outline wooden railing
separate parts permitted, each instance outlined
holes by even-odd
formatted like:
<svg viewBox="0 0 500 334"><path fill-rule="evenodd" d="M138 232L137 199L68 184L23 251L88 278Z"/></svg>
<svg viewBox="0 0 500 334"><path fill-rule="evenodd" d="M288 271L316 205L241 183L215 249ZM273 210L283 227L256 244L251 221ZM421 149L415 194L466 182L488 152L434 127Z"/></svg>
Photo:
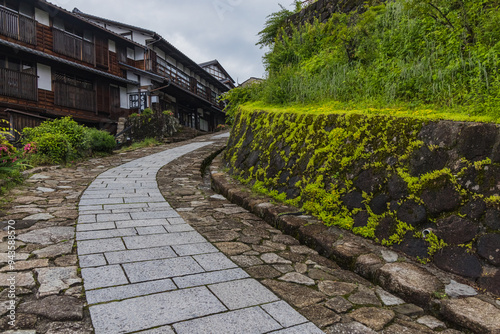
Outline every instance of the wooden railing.
<svg viewBox="0 0 500 334"><path fill-rule="evenodd" d="M31 18L19 14L4 7L0 7L0 34L11 38L16 39L29 44L36 45L36 22Z"/></svg>
<svg viewBox="0 0 500 334"><path fill-rule="evenodd" d="M53 48L55 52L83 61L90 64L95 64L94 43L87 41L80 37L55 28L53 30Z"/></svg>
<svg viewBox="0 0 500 334"><path fill-rule="evenodd" d="M170 79L172 82L185 89L216 105L222 109L224 108L224 105L216 101L213 97L208 95L207 87L197 82L192 85L191 82L192 77L189 77L186 73L181 72L172 65L168 63L160 58L158 58L157 61L156 66L151 65L150 67L153 71L162 76Z"/></svg>
<svg viewBox="0 0 500 334"><path fill-rule="evenodd" d="M38 95L37 76L32 74L25 73L2 68L0 71L0 95L14 97L22 99L31 100L37 101Z"/></svg>
<svg viewBox="0 0 500 334"><path fill-rule="evenodd" d="M75 109L79 109L89 111L96 111L96 94L94 90L84 88L66 84L63 82L55 81L55 92L54 96L56 105L67 107Z"/></svg>

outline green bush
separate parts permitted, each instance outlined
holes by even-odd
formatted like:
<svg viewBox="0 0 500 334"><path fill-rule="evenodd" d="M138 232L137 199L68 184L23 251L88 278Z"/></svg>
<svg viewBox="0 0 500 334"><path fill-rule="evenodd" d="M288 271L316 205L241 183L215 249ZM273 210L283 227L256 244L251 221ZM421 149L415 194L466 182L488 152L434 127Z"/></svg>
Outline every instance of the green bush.
<svg viewBox="0 0 500 334"><path fill-rule="evenodd" d="M36 153L41 155L49 161L53 163L64 163L70 161L75 151L71 146L68 136L60 133L46 133L39 136L33 139L37 143L38 153Z"/></svg>
<svg viewBox="0 0 500 334"><path fill-rule="evenodd" d="M23 143L36 142L38 141L36 139L48 134L59 134L64 135L71 146L68 153L77 157L83 157L89 154L91 146L87 134L87 130L84 126L80 125L70 117L67 117L59 119L44 121L40 126L33 128L25 128L23 131Z"/></svg>
<svg viewBox="0 0 500 334"><path fill-rule="evenodd" d="M25 153L28 153L27 159L33 164L37 165L42 164L66 163L91 156L93 152L97 152L110 153L115 148L116 144L114 137L109 133L80 125L69 117L43 122L40 126L33 128L24 128L22 135L22 141L25 146Z"/></svg>
<svg viewBox="0 0 500 334"><path fill-rule="evenodd" d="M104 131L99 130L91 128L87 130L88 141L90 142L91 150L94 152L100 152L111 153L116 146L116 142L114 136Z"/></svg>

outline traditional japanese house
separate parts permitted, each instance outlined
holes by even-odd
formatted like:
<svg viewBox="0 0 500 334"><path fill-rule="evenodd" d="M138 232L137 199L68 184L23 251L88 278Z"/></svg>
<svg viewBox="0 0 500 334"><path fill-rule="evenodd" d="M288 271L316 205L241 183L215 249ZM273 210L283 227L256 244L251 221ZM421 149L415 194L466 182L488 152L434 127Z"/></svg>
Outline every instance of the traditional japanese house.
<svg viewBox="0 0 500 334"><path fill-rule="evenodd" d="M226 80L222 80L212 72L207 72L206 68L197 64L154 31L149 30L123 23L114 21L84 13L75 8L74 13L106 29L121 35L141 45L144 50L143 54L135 54L136 65L119 62L120 66L127 71L130 80L135 75L141 76L141 87L134 98L139 101L139 108L142 109L146 106L150 106L164 110L171 110L176 114L183 125L188 126L204 131L213 131L217 125L225 123L224 105L218 101L218 97L223 93L234 87L225 81L234 82L231 78L217 61L217 67L223 71Z"/></svg>
<svg viewBox="0 0 500 334"><path fill-rule="evenodd" d="M118 119L148 107L174 110L184 124L208 132L224 121L223 106L217 102L217 96L228 90L226 86L199 66L154 32L87 15L75 10L71 12L43 0L0 0L0 118L8 120L17 131L27 126L35 126L47 118L71 116L80 123L105 129L115 131Z"/></svg>

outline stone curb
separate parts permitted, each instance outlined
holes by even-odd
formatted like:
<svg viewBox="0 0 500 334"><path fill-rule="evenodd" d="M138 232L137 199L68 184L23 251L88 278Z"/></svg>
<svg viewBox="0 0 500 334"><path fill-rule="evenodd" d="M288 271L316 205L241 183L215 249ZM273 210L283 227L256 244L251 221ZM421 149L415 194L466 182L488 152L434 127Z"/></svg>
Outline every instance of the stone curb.
<svg viewBox="0 0 500 334"><path fill-rule="evenodd" d="M223 157L219 156L213 160L210 170L212 188L220 193L233 203L248 210L285 233L294 237L302 243L315 250L321 255L334 261L345 269L353 271L389 291L457 325L479 333L500 333L500 299L496 301L491 295L474 293L470 287L457 283L465 281L459 277L442 271L430 265L423 266L387 248L379 246L348 231L326 226L318 220L310 216L297 216L299 209L292 207L273 203L271 198L254 194L245 186L236 181L223 171ZM454 298L439 299L445 293ZM458 288L458 293L453 287ZM475 305L467 307L463 305ZM488 314L486 320L484 314Z"/></svg>

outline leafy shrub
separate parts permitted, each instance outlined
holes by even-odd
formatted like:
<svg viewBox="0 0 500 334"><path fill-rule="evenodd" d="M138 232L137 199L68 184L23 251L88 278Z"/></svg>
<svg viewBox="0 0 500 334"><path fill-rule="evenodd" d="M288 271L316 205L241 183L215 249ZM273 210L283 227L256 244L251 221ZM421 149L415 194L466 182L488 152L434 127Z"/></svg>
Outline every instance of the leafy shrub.
<svg viewBox="0 0 500 334"><path fill-rule="evenodd" d="M116 142L114 136L104 131L99 130L91 128L87 130L88 141L90 142L91 150L94 152L100 152L111 153L116 146Z"/></svg>
<svg viewBox="0 0 500 334"><path fill-rule="evenodd" d="M110 153L115 148L116 144L113 136L106 132L80 125L69 117L59 119L46 121L39 126L34 128L24 128L23 133L22 142L25 146L24 153L32 164L55 164L63 163L88 157L94 152Z"/></svg>
<svg viewBox="0 0 500 334"><path fill-rule="evenodd" d="M74 151L67 136L63 134L59 133L45 133L35 138L37 145L38 150L38 154L40 154L49 161L55 163L64 163L70 160Z"/></svg>
<svg viewBox="0 0 500 334"><path fill-rule="evenodd" d="M171 136L178 131L179 126L179 122L178 120L171 111L154 111L147 107L140 115L136 114L133 114L129 116L126 127L131 127L130 136L134 141L140 141L150 137L154 137L158 140L162 140L163 138Z"/></svg>
<svg viewBox="0 0 500 334"><path fill-rule="evenodd" d="M71 117L67 117L59 119L44 121L40 126L33 128L25 128L23 131L23 143L34 142L38 141L35 139L42 137L47 134L60 134L65 136L70 146L69 151L70 155L77 157L83 157L89 154L91 146L86 133L87 129L83 126L74 121Z"/></svg>

